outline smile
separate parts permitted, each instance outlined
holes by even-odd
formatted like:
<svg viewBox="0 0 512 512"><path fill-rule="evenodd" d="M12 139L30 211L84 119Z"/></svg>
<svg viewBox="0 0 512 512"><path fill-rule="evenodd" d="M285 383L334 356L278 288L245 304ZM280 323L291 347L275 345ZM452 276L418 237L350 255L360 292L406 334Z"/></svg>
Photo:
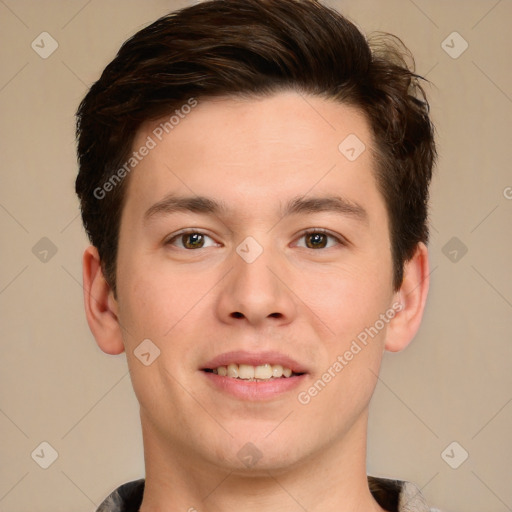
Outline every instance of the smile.
<svg viewBox="0 0 512 512"><path fill-rule="evenodd" d="M287 378L302 374L293 372L290 368L277 364L273 364L267 363L255 366L246 364L235 364L233 363L226 366L221 366L211 369L205 369L205 371L216 374L222 377L226 377L250 381L266 381L274 379Z"/></svg>

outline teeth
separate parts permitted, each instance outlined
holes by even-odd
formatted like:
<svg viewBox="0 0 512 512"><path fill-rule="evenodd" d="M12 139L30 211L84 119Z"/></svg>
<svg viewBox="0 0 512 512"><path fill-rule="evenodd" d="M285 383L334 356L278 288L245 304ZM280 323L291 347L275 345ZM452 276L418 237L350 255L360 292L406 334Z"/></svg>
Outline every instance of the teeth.
<svg viewBox="0 0 512 512"><path fill-rule="evenodd" d="M242 364L241 363L238 367L238 377L241 379L253 379L255 376L255 369L253 366Z"/></svg>
<svg viewBox="0 0 512 512"><path fill-rule="evenodd" d="M229 377L236 378L239 376L238 372L239 368L238 365L234 364L230 364L227 368L227 376Z"/></svg>
<svg viewBox="0 0 512 512"><path fill-rule="evenodd" d="M237 378L245 380L269 380L273 378L290 377L293 373L291 369L278 364L274 365L266 364L255 366L244 364L230 364L227 366L221 366L212 370L212 371L220 376L227 376L233 378Z"/></svg>
<svg viewBox="0 0 512 512"><path fill-rule="evenodd" d="M283 367L280 365L275 365L273 366L272 367L272 376L276 378L278 378L282 376L283 374Z"/></svg>
<svg viewBox="0 0 512 512"><path fill-rule="evenodd" d="M266 364L255 367L254 374L254 378L261 379L270 379L273 375L272 366L269 364Z"/></svg>

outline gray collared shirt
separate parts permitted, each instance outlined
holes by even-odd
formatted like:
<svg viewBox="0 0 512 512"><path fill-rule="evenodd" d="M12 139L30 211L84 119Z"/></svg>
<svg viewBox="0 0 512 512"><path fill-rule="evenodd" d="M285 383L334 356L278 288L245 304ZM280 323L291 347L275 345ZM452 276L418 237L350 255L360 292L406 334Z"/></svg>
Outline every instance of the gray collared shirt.
<svg viewBox="0 0 512 512"><path fill-rule="evenodd" d="M417 486L412 483L404 481L387 479L369 476L368 479L369 487L372 494L381 507L390 512L439 512L441 511L429 507ZM138 512L142 501L144 491L145 479L139 479L120 486L109 495L98 508L96 512Z"/></svg>

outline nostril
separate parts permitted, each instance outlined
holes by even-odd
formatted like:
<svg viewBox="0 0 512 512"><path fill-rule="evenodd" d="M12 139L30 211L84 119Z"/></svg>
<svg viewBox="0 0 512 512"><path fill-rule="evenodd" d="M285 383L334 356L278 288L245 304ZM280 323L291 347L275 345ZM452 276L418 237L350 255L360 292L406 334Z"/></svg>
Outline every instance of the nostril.
<svg viewBox="0 0 512 512"><path fill-rule="evenodd" d="M234 312L230 315L234 318L243 318L246 316L240 312ZM283 317L282 313L276 312L268 315L268 317L278 318L282 318Z"/></svg>

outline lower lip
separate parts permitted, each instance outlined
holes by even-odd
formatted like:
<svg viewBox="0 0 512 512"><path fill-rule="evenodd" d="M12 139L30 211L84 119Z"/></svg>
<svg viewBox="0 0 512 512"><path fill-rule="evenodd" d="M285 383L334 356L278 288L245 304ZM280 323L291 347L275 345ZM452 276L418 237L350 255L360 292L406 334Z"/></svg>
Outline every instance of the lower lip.
<svg viewBox="0 0 512 512"><path fill-rule="evenodd" d="M239 399L253 401L269 400L294 389L301 385L306 377L306 374L263 381L249 381L223 376L209 372L202 372L211 384L216 388Z"/></svg>

